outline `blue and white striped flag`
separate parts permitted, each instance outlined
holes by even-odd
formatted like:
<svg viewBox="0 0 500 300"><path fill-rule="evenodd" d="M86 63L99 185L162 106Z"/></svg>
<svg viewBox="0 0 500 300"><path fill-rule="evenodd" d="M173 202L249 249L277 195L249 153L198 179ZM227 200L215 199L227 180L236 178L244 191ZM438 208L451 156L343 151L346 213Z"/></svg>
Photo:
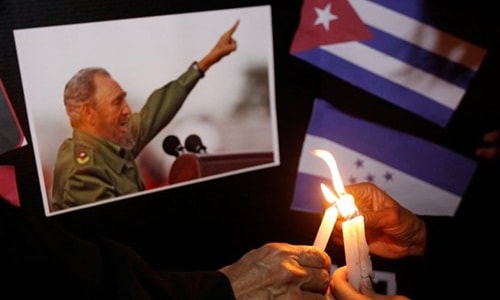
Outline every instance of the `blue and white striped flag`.
<svg viewBox="0 0 500 300"><path fill-rule="evenodd" d="M306 61L391 103L414 113L445 128L466 93L467 88L481 64L486 54L486 50L459 37L452 35L430 23L430 15L434 14L439 15L436 7L429 5L430 1L422 0L304 0L301 13L301 19L290 50L291 54Z"/></svg>
<svg viewBox="0 0 500 300"><path fill-rule="evenodd" d="M444 147L405 133L350 116L338 110L324 100L316 99L300 159L294 194L291 209L310 212L324 212L324 198L319 184L324 183L332 187L330 170L324 160L312 154L314 149L323 149L328 151L334 156L344 185L359 182L372 182L384 190L405 207L418 214L453 216L476 170L476 161Z"/></svg>

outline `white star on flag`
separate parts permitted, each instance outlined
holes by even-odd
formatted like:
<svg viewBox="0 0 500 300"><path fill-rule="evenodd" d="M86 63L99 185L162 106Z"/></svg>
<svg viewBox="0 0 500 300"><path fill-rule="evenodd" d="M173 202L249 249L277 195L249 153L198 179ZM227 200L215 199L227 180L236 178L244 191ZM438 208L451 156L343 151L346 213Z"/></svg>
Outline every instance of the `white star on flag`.
<svg viewBox="0 0 500 300"><path fill-rule="evenodd" d="M330 21L337 19L337 16L333 15L331 12L331 3L328 3L324 9L322 10L319 8L315 7L315 10L317 14L317 18L315 21L314 25L317 25L322 24L327 32L329 29Z"/></svg>

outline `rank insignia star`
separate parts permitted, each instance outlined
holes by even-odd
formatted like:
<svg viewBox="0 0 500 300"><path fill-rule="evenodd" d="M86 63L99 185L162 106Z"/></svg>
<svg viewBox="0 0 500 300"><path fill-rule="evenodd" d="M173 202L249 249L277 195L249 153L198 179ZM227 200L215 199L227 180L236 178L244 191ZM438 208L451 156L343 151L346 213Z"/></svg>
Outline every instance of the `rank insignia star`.
<svg viewBox="0 0 500 300"><path fill-rule="evenodd" d="M89 158L88 154L84 151L80 151L78 154L76 159L79 164L84 164L88 162Z"/></svg>

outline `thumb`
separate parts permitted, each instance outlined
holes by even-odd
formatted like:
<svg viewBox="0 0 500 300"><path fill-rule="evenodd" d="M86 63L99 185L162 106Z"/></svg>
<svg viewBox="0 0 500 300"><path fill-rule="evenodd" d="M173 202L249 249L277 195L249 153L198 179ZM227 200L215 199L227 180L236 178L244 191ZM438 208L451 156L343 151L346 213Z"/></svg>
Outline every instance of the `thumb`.
<svg viewBox="0 0 500 300"><path fill-rule="evenodd" d="M362 279L361 277L360 287L360 291L362 294L369 295L373 295L375 292L373 288L372 281L371 277L363 277Z"/></svg>
<svg viewBox="0 0 500 300"><path fill-rule="evenodd" d="M385 221L390 215L386 212L382 210L383 211L377 211L363 212L362 214L364 218L365 228L370 229L376 229L384 226L385 222Z"/></svg>

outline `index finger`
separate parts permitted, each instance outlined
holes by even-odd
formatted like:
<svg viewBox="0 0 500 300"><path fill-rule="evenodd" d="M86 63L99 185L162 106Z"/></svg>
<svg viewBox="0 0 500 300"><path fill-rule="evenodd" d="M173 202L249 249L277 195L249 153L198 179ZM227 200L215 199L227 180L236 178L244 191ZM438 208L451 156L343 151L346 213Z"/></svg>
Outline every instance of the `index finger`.
<svg viewBox="0 0 500 300"><path fill-rule="evenodd" d="M240 20L238 19L233 26L225 33L231 36L236 30L239 24Z"/></svg>

